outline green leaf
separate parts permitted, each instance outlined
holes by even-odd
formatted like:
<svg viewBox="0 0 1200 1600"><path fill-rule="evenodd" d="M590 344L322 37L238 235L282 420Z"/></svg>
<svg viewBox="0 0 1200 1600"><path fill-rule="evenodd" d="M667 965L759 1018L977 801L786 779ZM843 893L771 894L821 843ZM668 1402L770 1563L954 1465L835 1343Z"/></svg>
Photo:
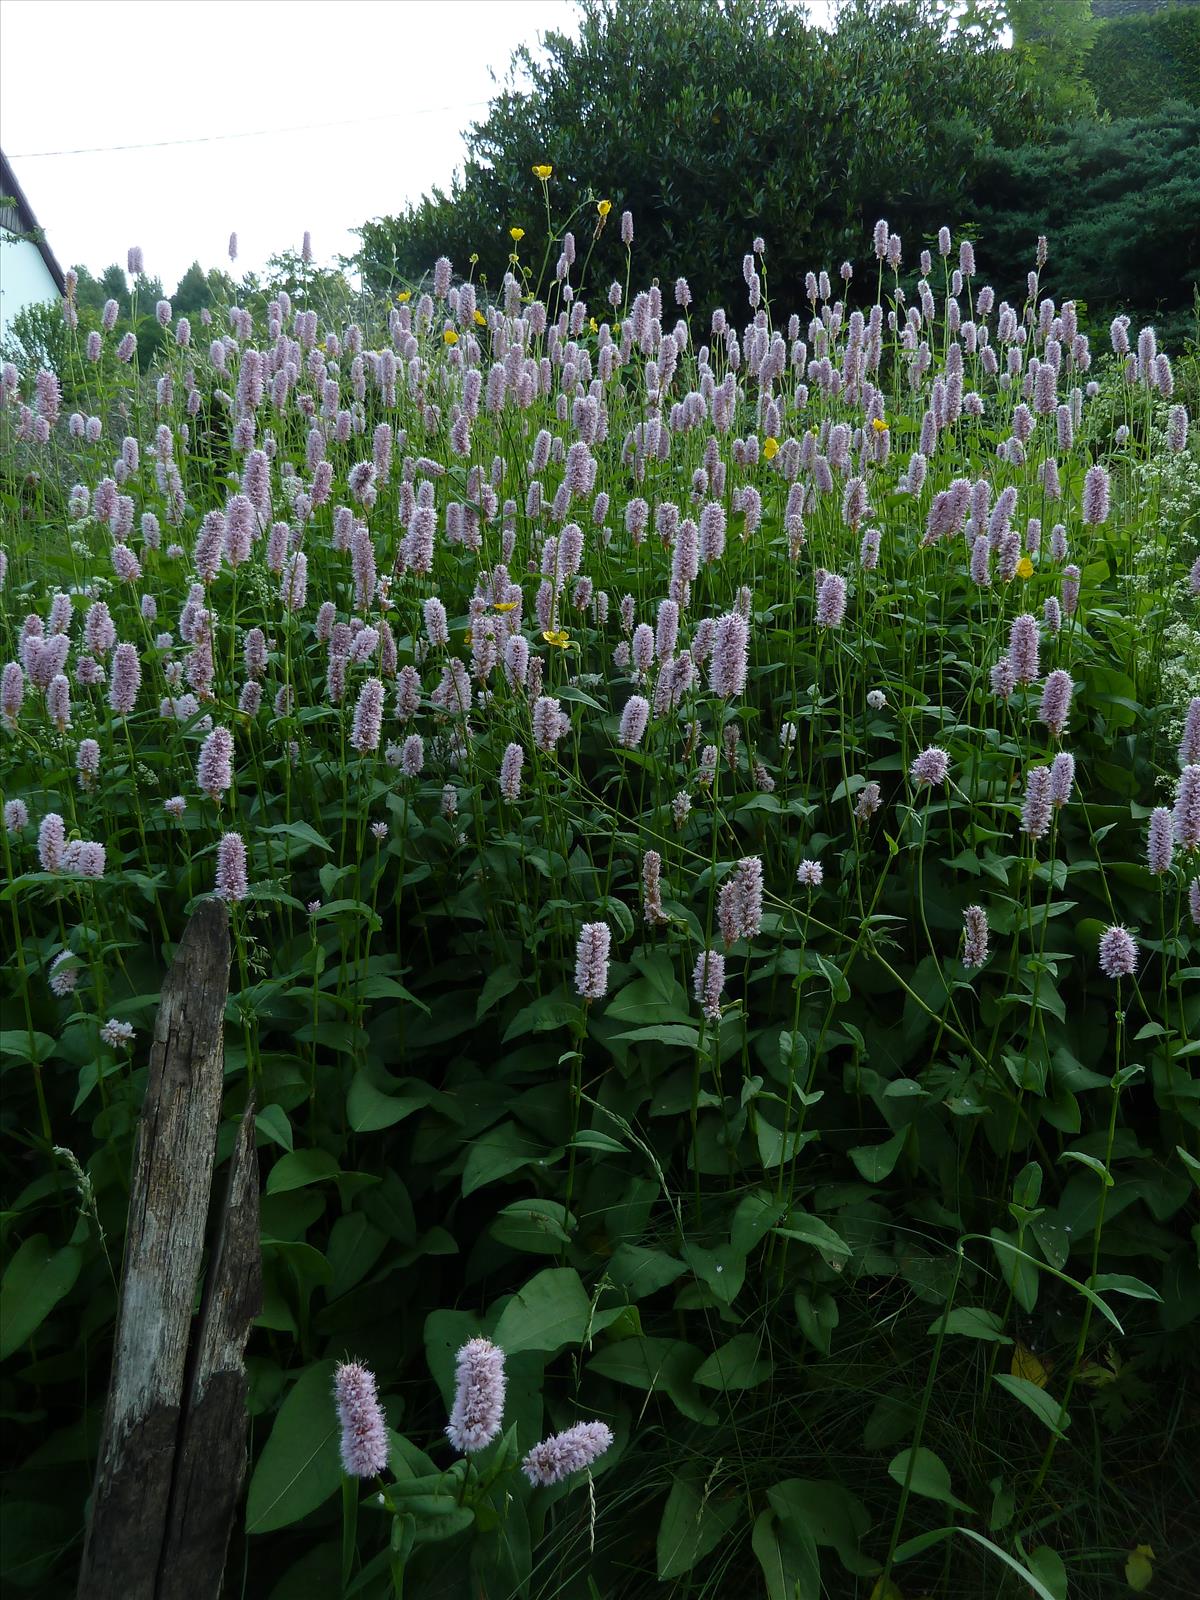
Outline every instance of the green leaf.
<svg viewBox="0 0 1200 1600"><path fill-rule="evenodd" d="M1031 1410L1057 1437L1063 1438L1065 1428L1069 1425L1070 1417L1063 1410L1059 1402L1044 1390L1029 1380L1009 1374L995 1374L995 1381Z"/></svg>
<svg viewBox="0 0 1200 1600"><path fill-rule="evenodd" d="M544 1167L550 1159L542 1140L519 1127L514 1121L508 1120L476 1135L469 1149L462 1177L462 1191L464 1198L490 1183L498 1181L534 1162Z"/></svg>
<svg viewBox="0 0 1200 1600"><path fill-rule="evenodd" d="M775 1200L767 1193L760 1191L745 1196L739 1203L732 1220L730 1231L730 1241L734 1249L744 1256L749 1256L763 1237L780 1219L786 1212L787 1207L785 1202Z"/></svg>
<svg viewBox="0 0 1200 1600"><path fill-rule="evenodd" d="M1136 1277L1120 1274L1099 1274L1087 1280L1088 1287L1097 1293L1108 1292L1121 1293L1133 1298L1157 1301L1161 1302L1162 1296L1152 1287Z"/></svg>
<svg viewBox="0 0 1200 1600"><path fill-rule="evenodd" d="M1080 1152L1066 1151L1060 1156L1060 1160L1077 1162L1085 1166L1095 1173L1101 1180L1106 1188L1114 1187L1114 1179L1104 1164L1097 1158L1088 1154Z"/></svg>
<svg viewBox="0 0 1200 1600"><path fill-rule="evenodd" d="M506 1305L496 1324L494 1339L509 1355L528 1350L555 1353L568 1344L580 1344L585 1336L591 1307L578 1272L571 1268L547 1268L530 1280Z"/></svg>
<svg viewBox="0 0 1200 1600"><path fill-rule="evenodd" d="M635 1300L651 1294L668 1285L687 1270L685 1263L665 1252L630 1243L621 1243L608 1261L608 1276L611 1282Z"/></svg>
<svg viewBox="0 0 1200 1600"><path fill-rule="evenodd" d="M603 1348L588 1364L588 1371L614 1381L652 1392L658 1391L667 1395L683 1415L706 1425L717 1422L717 1414L694 1386L694 1374L703 1361L701 1352L685 1341L638 1336L620 1340Z"/></svg>
<svg viewBox="0 0 1200 1600"><path fill-rule="evenodd" d="M557 1254L570 1237L577 1224L574 1216L568 1216L560 1202L533 1197L526 1200L514 1202L500 1211L491 1225L490 1232L497 1241L517 1250L535 1253Z"/></svg>
<svg viewBox="0 0 1200 1600"><path fill-rule="evenodd" d="M325 1502L337 1489L341 1481L336 1410L333 1397L334 1361L322 1361L307 1369L286 1396L252 1476L247 1497L246 1524L248 1533L265 1533L297 1523Z"/></svg>
<svg viewBox="0 0 1200 1600"><path fill-rule="evenodd" d="M871 1519L863 1504L840 1483L833 1479L809 1480L797 1479L786 1480L768 1490L768 1500L785 1527L804 1533L818 1545L835 1549L844 1567L857 1576L870 1576L879 1570L878 1564L861 1555L859 1544L871 1526Z"/></svg>
<svg viewBox="0 0 1200 1600"><path fill-rule="evenodd" d="M848 1153L865 1182L879 1183L891 1174L903 1148L906 1132L902 1130L880 1145L853 1147Z"/></svg>
<svg viewBox="0 0 1200 1600"><path fill-rule="evenodd" d="M775 1229L780 1236L813 1246L825 1257L843 1261L851 1255L851 1248L834 1229L821 1219L814 1216L793 1212L788 1219L788 1226Z"/></svg>
<svg viewBox="0 0 1200 1600"><path fill-rule="evenodd" d="M377 1131L395 1124L420 1109L430 1104L433 1091L428 1087L420 1084L396 1094L387 1093L379 1089L361 1068L356 1074L347 1095L347 1118L352 1129L357 1132ZM416 1080L405 1080L411 1084Z"/></svg>
<svg viewBox="0 0 1200 1600"><path fill-rule="evenodd" d="M700 1487L684 1477L674 1482L663 1513L657 1536L657 1576L662 1582L690 1571L696 1564L715 1549L736 1522L741 1510L740 1498L705 1495Z"/></svg>
<svg viewBox="0 0 1200 1600"><path fill-rule="evenodd" d="M761 1340L751 1333L739 1333L707 1358L694 1374L694 1381L702 1386L725 1391L753 1388L771 1376L774 1370L774 1361L761 1354Z"/></svg>
<svg viewBox="0 0 1200 1600"><path fill-rule="evenodd" d="M517 968L506 965L494 969L489 972L479 996L476 1007L476 1021L480 1020L490 1009L514 990L521 981L521 975Z"/></svg>
<svg viewBox="0 0 1200 1600"><path fill-rule="evenodd" d="M327 1152L318 1148L307 1148L284 1155L273 1167L266 1183L266 1194L271 1195L329 1180L337 1176L340 1170L337 1161Z"/></svg>
<svg viewBox="0 0 1200 1600"><path fill-rule="evenodd" d="M730 1306L742 1287L745 1279L746 1263L745 1257L730 1245L719 1245L713 1251L688 1242L680 1252L697 1278L708 1287L719 1300Z"/></svg>
<svg viewBox="0 0 1200 1600"><path fill-rule="evenodd" d="M1004 1334L1001 1319L995 1312L980 1307L957 1307L935 1320L929 1329L930 1334L936 1334L944 1330L948 1334L957 1334L977 1339L1011 1345L1012 1339Z"/></svg>
<svg viewBox="0 0 1200 1600"><path fill-rule="evenodd" d="M613 1035L614 1040L634 1042L655 1042L670 1046L693 1050L698 1046L699 1038L698 1030L694 1027L681 1024L667 1023L660 1023L640 1027Z"/></svg>
<svg viewBox="0 0 1200 1600"><path fill-rule="evenodd" d="M325 1255L333 1272L328 1287L328 1299L337 1299L365 1277L378 1260L387 1244L387 1234L360 1212L352 1212L338 1218L333 1224Z"/></svg>
<svg viewBox="0 0 1200 1600"><path fill-rule="evenodd" d="M819 1558L814 1540L805 1530L781 1523L773 1511L765 1510L757 1516L752 1534L752 1549L761 1567L766 1585L768 1600L818 1600L821 1594Z"/></svg>
<svg viewBox="0 0 1200 1600"><path fill-rule="evenodd" d="M329 854L333 848L326 839L307 823L298 820L261 828L259 832L262 837L282 836L296 841L305 848L317 848Z"/></svg>
<svg viewBox="0 0 1200 1600"><path fill-rule="evenodd" d="M930 1548L934 1544L957 1535L970 1539L990 1552L1028 1583L1040 1600L1060 1600L1057 1596L1033 1573L1018 1560L985 1536L968 1527L960 1526L949 1526L920 1535L897 1548L895 1560L899 1563Z"/></svg>
<svg viewBox="0 0 1200 1600"><path fill-rule="evenodd" d="M24 1241L10 1262L0 1285L0 1360L5 1359L27 1341L59 1302L73 1287L79 1274L83 1258L82 1250L69 1245L55 1251L46 1234L37 1234Z"/></svg>
<svg viewBox="0 0 1200 1600"><path fill-rule="evenodd" d="M273 1142L289 1153L293 1148L293 1139L291 1126L286 1114L279 1104L270 1104L255 1114L255 1127Z"/></svg>
<svg viewBox="0 0 1200 1600"><path fill-rule="evenodd" d="M938 1455L928 1448L922 1446L903 1450L888 1465L888 1473L898 1484L903 1485L909 1472L910 1460L912 1464L910 1486L912 1492L948 1505L970 1514L973 1509L953 1495L948 1468Z"/></svg>
<svg viewBox="0 0 1200 1600"><path fill-rule="evenodd" d="M45 1062L54 1054L55 1042L49 1035L36 1031L31 1035L27 1029L0 1031L0 1053L12 1056L19 1060L35 1062Z"/></svg>

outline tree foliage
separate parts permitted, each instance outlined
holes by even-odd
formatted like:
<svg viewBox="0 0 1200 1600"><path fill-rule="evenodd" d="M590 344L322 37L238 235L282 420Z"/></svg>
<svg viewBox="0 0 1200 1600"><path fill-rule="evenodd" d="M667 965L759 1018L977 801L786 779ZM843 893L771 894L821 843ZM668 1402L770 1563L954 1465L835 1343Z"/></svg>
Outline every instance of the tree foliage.
<svg viewBox="0 0 1200 1600"><path fill-rule="evenodd" d="M1200 104L1200 7L1190 7L1113 20L1100 29L1086 69L1101 108L1115 117L1150 114L1168 99L1181 99L1193 105Z"/></svg>
<svg viewBox="0 0 1200 1600"><path fill-rule="evenodd" d="M944 221L960 216L986 141L1018 142L1039 126L1042 102L998 43L954 34L929 0L855 0L840 13L834 33L811 28L800 8L772 0L581 0L578 37L547 33L542 54L518 49L509 82L467 136L469 160L448 191L436 190L402 215L364 224L358 264L372 289L420 278L437 255L448 254L462 269L477 254L479 275L498 284L511 251L510 226L526 230L522 246L535 278L548 243L541 194L530 168L552 163L551 205L581 205L580 235L596 221L595 200L611 199L614 216L595 242L589 289L626 277L626 258L615 223L620 210L633 211L640 248L666 280L685 273L701 304L739 293L728 266L758 233L766 239L771 294L798 297L806 270L845 257L861 260L862 243L877 215L903 221L910 253Z"/></svg>
<svg viewBox="0 0 1200 1600"><path fill-rule="evenodd" d="M983 166L980 199L973 211L989 270L1000 288L1021 284L1035 236L1045 234L1051 239L1051 260L1046 282L1049 292L1069 283L1073 295L1094 308L1124 306L1152 312L1179 312L1191 304L1194 286L1200 281L1200 109L1170 102L1152 116L1102 123L1084 120L1055 131L1043 145L992 151Z"/></svg>

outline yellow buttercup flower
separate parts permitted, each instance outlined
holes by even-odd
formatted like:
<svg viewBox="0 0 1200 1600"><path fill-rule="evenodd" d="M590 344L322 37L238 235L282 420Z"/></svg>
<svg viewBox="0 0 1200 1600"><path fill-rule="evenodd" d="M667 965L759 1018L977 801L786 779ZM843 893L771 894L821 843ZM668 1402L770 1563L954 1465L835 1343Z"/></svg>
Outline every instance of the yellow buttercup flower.
<svg viewBox="0 0 1200 1600"><path fill-rule="evenodd" d="M486 317L477 307L474 312L474 319L477 325L482 326L486 326Z"/></svg>
<svg viewBox="0 0 1200 1600"><path fill-rule="evenodd" d="M763 455L766 461L770 462L777 456L780 447L777 439L773 436L769 436L764 440L763 449Z"/></svg>
<svg viewBox="0 0 1200 1600"><path fill-rule="evenodd" d="M887 422L879 417L872 420L872 427L875 432L880 434L888 432L889 428Z"/></svg>
<svg viewBox="0 0 1200 1600"><path fill-rule="evenodd" d="M598 333L598 325L595 317L591 316L589 319L589 327L591 332Z"/></svg>
<svg viewBox="0 0 1200 1600"><path fill-rule="evenodd" d="M1033 564L1028 556L1022 556L1018 563L1016 570L1017 576L1023 579L1028 579L1033 575L1034 569Z"/></svg>
<svg viewBox="0 0 1200 1600"><path fill-rule="evenodd" d="M552 166L548 164L537 164L532 167L532 171L535 177L544 182L551 177L553 170Z"/></svg>
<svg viewBox="0 0 1200 1600"><path fill-rule="evenodd" d="M411 299L411 291L406 290L401 292L397 296L397 304L403 304L407 302Z"/></svg>
<svg viewBox="0 0 1200 1600"><path fill-rule="evenodd" d="M444 330L443 335L444 343L448 346L452 346L457 344L459 336L456 330L451 328Z"/></svg>
<svg viewBox="0 0 1200 1600"><path fill-rule="evenodd" d="M611 200L603 199L597 203L597 211L601 219L607 218L612 208Z"/></svg>
<svg viewBox="0 0 1200 1600"><path fill-rule="evenodd" d="M518 226L514 226L509 229L510 236L514 242L519 243L525 235L525 230Z"/></svg>
<svg viewBox="0 0 1200 1600"><path fill-rule="evenodd" d="M497 612L506 613L514 611L519 603L516 601L493 602L493 609Z"/></svg>
<svg viewBox="0 0 1200 1600"><path fill-rule="evenodd" d="M543 632L542 636L545 641L552 646L562 649L568 648L570 642L567 630L558 630L548 630Z"/></svg>
<svg viewBox="0 0 1200 1600"><path fill-rule="evenodd" d="M468 629L464 631L464 644L469 645L471 644L473 639L472 630Z"/></svg>

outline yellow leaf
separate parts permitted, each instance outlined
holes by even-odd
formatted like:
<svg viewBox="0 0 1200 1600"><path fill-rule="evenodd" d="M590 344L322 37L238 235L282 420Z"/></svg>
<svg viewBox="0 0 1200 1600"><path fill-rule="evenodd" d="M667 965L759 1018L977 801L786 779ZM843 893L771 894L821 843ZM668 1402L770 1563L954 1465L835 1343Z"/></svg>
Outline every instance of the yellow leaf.
<svg viewBox="0 0 1200 1600"><path fill-rule="evenodd" d="M1140 1593L1148 1589L1153 1577L1153 1562L1155 1554L1151 1546L1142 1544L1136 1547L1127 1557L1124 1569L1127 1582L1133 1591Z"/></svg>
<svg viewBox="0 0 1200 1600"><path fill-rule="evenodd" d="M871 1592L869 1600L903 1600L902 1592L894 1582L889 1579L886 1583L881 1576L876 1582Z"/></svg>
<svg viewBox="0 0 1200 1600"><path fill-rule="evenodd" d="M1049 1377L1049 1369L1033 1351L1019 1342L1014 1349L1010 1368L1012 1375L1028 1380L1040 1388L1045 1388Z"/></svg>

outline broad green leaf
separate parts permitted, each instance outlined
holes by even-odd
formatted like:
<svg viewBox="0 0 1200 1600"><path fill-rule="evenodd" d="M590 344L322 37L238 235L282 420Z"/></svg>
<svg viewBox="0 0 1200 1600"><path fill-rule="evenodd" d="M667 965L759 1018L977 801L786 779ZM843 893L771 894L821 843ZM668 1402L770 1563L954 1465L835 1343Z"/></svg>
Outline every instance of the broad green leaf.
<svg viewBox="0 0 1200 1600"><path fill-rule="evenodd" d="M328 1299L337 1299L365 1277L378 1260L387 1244L387 1235L360 1212L352 1212L338 1218L333 1225L325 1254L333 1273L328 1286Z"/></svg>
<svg viewBox="0 0 1200 1600"><path fill-rule="evenodd" d="M1156 1290L1138 1278L1126 1275L1109 1273L1098 1275L1087 1280L1089 1288L1099 1293L1105 1292L1120 1293L1138 1299L1161 1301L1162 1297Z"/></svg>
<svg viewBox="0 0 1200 1600"><path fill-rule="evenodd" d="M1064 1437L1064 1429L1069 1425L1070 1416L1062 1411L1061 1404L1042 1388L1028 1379L1010 1374L996 1373L995 1381L1026 1406L1059 1438Z"/></svg>
<svg viewBox="0 0 1200 1600"><path fill-rule="evenodd" d="M618 1246L609 1260L607 1271L611 1283L624 1290L633 1299L639 1299L667 1286L687 1270L685 1263L665 1252L629 1243L624 1243Z"/></svg>
<svg viewBox="0 0 1200 1600"><path fill-rule="evenodd" d="M980 1307L957 1307L935 1320L928 1330L932 1335L944 1330L948 1334L958 1334L977 1339L1011 1345L1012 1339L1004 1334L1000 1317L994 1312Z"/></svg>
<svg viewBox="0 0 1200 1600"><path fill-rule="evenodd" d="M306 1148L286 1154L274 1165L267 1179L266 1194L271 1195L329 1180L337 1176L340 1170L337 1161L327 1152L318 1148Z"/></svg>
<svg viewBox="0 0 1200 1600"><path fill-rule="evenodd" d="M694 1376L703 1359L701 1352L685 1341L641 1336L619 1340L601 1349L588 1364L589 1371L611 1380L649 1391L659 1391L667 1395L683 1415L706 1425L715 1423L718 1415L695 1387Z"/></svg>
<svg viewBox="0 0 1200 1600"><path fill-rule="evenodd" d="M265 838L280 836L295 842L305 848L317 848L329 854L333 848L326 839L307 823L299 820L264 827L259 830L260 835Z"/></svg>
<svg viewBox="0 0 1200 1600"><path fill-rule="evenodd" d="M574 1216L567 1214L560 1202L533 1197L526 1200L514 1202L502 1210L492 1222L490 1232L497 1241L511 1248L532 1253L557 1254L568 1241L577 1224Z"/></svg>
<svg viewBox="0 0 1200 1600"><path fill-rule="evenodd" d="M1067 1151L1060 1156L1060 1160L1077 1162L1085 1166L1095 1173L1107 1188L1113 1187L1115 1181L1103 1162L1087 1153Z"/></svg>
<svg viewBox="0 0 1200 1600"><path fill-rule="evenodd" d="M547 1268L535 1276L507 1303L497 1322L493 1340L511 1355L528 1350L555 1353L567 1344L580 1344L586 1334L590 1310L590 1302L577 1272L571 1268Z"/></svg>
<svg viewBox="0 0 1200 1600"><path fill-rule="evenodd" d="M269 1104L255 1115L256 1128L273 1142L289 1152L293 1149L293 1139L291 1126L286 1114L279 1104Z"/></svg>
<svg viewBox="0 0 1200 1600"><path fill-rule="evenodd" d="M550 1158L542 1141L509 1120L476 1135L470 1146L462 1178L462 1191L464 1198L490 1183L499 1181L531 1163L546 1165Z"/></svg>
<svg viewBox="0 0 1200 1600"><path fill-rule="evenodd" d="M432 1091L424 1085L412 1086L415 1080L406 1080L406 1087L396 1094L386 1093L378 1088L361 1068L356 1074L347 1095L347 1118L352 1129L358 1132L372 1132L391 1126L430 1103Z"/></svg>
<svg viewBox="0 0 1200 1600"><path fill-rule="evenodd" d="M768 1600L820 1600L821 1592L819 1558L814 1539L803 1530L782 1523L772 1510L763 1510L755 1520L751 1544L764 1576Z"/></svg>
<svg viewBox="0 0 1200 1600"><path fill-rule="evenodd" d="M782 1237L795 1240L812 1246L828 1258L843 1260L850 1256L851 1248L832 1227L817 1217L794 1212L788 1218L787 1226L778 1226L775 1231Z"/></svg>
<svg viewBox="0 0 1200 1600"><path fill-rule="evenodd" d="M904 1144L906 1133L902 1130L880 1145L862 1146L851 1148L849 1153L860 1174L867 1182L878 1183L888 1177L894 1169Z"/></svg>
<svg viewBox="0 0 1200 1600"><path fill-rule="evenodd" d="M760 1191L746 1195L739 1203L730 1226L730 1241L734 1249L744 1256L749 1256L766 1233L777 1223L787 1210L786 1202L774 1200L769 1194Z"/></svg>
<svg viewBox="0 0 1200 1600"><path fill-rule="evenodd" d="M840 1483L830 1479L811 1480L788 1479L768 1490L768 1499L785 1527L802 1531L818 1545L833 1548L846 1569L858 1576L867 1577L878 1571L878 1564L862 1555L858 1546L871 1526L871 1518L862 1503Z"/></svg>
<svg viewBox="0 0 1200 1600"><path fill-rule="evenodd" d="M662 1515L657 1538L657 1573L660 1583L692 1570L698 1562L714 1550L736 1522L742 1507L741 1497L727 1492L705 1494L702 1487L682 1477L674 1482Z"/></svg>
<svg viewBox="0 0 1200 1600"><path fill-rule="evenodd" d="M45 1234L37 1234L24 1241L10 1262L0 1285L0 1359L5 1359L26 1342L75 1283L83 1261L82 1250L68 1245L56 1251Z"/></svg>
<svg viewBox="0 0 1200 1600"><path fill-rule="evenodd" d="M707 1358L694 1374L694 1381L702 1386L725 1391L753 1388L770 1377L774 1370L774 1361L762 1352L762 1341L751 1333L739 1333Z"/></svg>
<svg viewBox="0 0 1200 1600"><path fill-rule="evenodd" d="M902 1486L911 1467L910 1487L912 1492L948 1505L971 1514L971 1508L953 1494L949 1470L939 1456L928 1448L922 1446L901 1451L888 1466L889 1477Z"/></svg>
<svg viewBox="0 0 1200 1600"><path fill-rule="evenodd" d="M248 1533L264 1533L292 1525L306 1517L335 1492L341 1480L337 1417L333 1394L334 1361L320 1361L305 1371L285 1398L251 1479L247 1497L246 1524Z"/></svg>
<svg viewBox="0 0 1200 1600"><path fill-rule="evenodd" d="M655 1042L670 1046L692 1050L697 1047L699 1040L698 1030L694 1027L676 1023L658 1023L633 1029L614 1035L614 1040L632 1042Z"/></svg>

